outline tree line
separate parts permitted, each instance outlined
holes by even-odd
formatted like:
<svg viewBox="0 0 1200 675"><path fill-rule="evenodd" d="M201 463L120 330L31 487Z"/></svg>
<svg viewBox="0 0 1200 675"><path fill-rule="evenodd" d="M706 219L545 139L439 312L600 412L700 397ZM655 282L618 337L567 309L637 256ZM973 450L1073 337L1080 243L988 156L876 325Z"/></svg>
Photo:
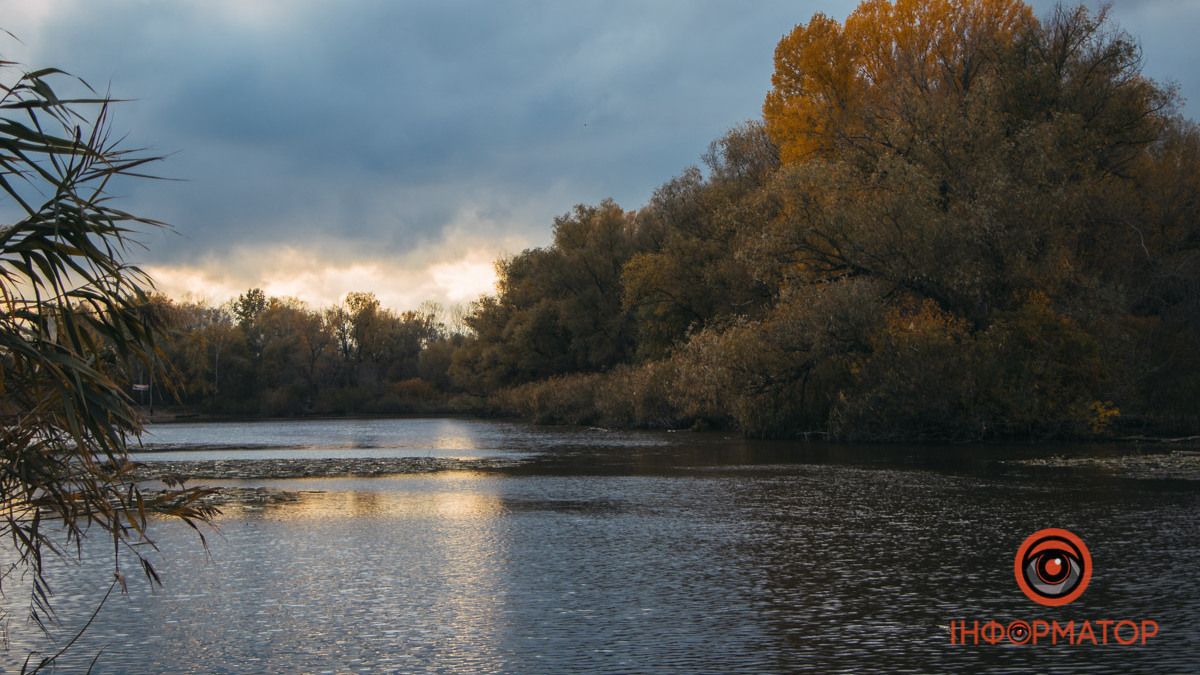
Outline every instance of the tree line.
<svg viewBox="0 0 1200 675"><path fill-rule="evenodd" d="M148 391L151 368L130 371L127 376L138 384L136 397L144 404L177 405L196 412L227 415L266 416L373 414L444 411L451 386L446 376L451 352L465 337L446 326L453 319L438 305L427 304L416 310L396 312L382 306L372 293L354 292L334 306L316 310L293 298L270 297L255 287L219 306L205 301L176 301L158 294L147 299L148 312L166 329L158 345L162 379L155 392Z"/></svg>
<svg viewBox="0 0 1200 675"><path fill-rule="evenodd" d="M341 306L320 312L251 291L224 309L171 304L180 330L167 349L182 372L182 397L219 411L281 414L443 408L516 414L540 421L647 427L718 426L760 437L816 432L843 439L943 439L1084 436L1140 427L1169 433L1200 429L1200 183L1200 129L1180 115L1177 91L1143 76L1138 44L1100 12L1061 7L1040 21L1020 0L866 1L841 23L819 14L781 39L762 119L739 125L711 145L702 162L662 185L644 207L629 211L610 201L576 207L553 222L553 243L498 261L498 292L474 303L454 332L428 312L390 313L369 295L351 295Z"/></svg>

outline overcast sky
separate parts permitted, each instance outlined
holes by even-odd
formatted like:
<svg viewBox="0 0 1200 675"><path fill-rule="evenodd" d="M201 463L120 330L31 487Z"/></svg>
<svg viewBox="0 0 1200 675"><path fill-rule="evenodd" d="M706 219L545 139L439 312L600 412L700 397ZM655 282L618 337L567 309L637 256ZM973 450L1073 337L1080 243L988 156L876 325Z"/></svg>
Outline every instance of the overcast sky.
<svg viewBox="0 0 1200 675"><path fill-rule="evenodd" d="M117 107L115 126L136 144L170 156L157 172L183 181L120 185L122 208L168 221L175 230L143 236L149 250L135 253L165 292L177 297L190 293L221 301L251 286L325 306L352 290L370 290L395 309L414 307L423 300L458 303L490 290L494 258L548 242L553 218L575 205L612 197L629 210L641 206L655 187L697 161L709 142L742 120L757 118L771 76L773 47L783 34L818 10L843 20L857 1L650 1L400 1L214 0L196 1L0 0L0 25L21 40L0 39L0 55L33 66L56 65L131 101ZM1200 110L1199 0L1115 0L1115 21L1142 42L1148 75L1179 84L1191 118ZM1054 3L1034 2L1041 13Z"/></svg>

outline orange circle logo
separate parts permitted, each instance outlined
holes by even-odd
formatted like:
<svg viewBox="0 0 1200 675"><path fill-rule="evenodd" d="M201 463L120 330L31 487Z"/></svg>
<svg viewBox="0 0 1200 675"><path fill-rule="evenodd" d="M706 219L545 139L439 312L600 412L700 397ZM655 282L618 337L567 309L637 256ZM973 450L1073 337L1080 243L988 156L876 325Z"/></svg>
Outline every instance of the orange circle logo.
<svg viewBox="0 0 1200 675"><path fill-rule="evenodd" d="M1047 528L1031 534L1018 548L1014 562L1014 572L1019 587L1030 600L1045 606L1061 606L1074 601L1086 590L1092 575L1092 561L1089 550L1080 538L1072 532L1057 528Z"/></svg>

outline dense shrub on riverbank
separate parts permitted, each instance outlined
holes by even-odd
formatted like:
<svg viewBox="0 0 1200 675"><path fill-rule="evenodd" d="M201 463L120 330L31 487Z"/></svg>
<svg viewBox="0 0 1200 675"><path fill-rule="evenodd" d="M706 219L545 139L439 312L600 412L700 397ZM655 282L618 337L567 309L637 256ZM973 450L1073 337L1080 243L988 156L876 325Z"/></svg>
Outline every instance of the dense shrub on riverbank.
<svg viewBox="0 0 1200 675"><path fill-rule="evenodd" d="M561 376L501 390L490 398L490 408L493 413L520 417L544 424L598 425L608 427L666 429L690 424L692 418L683 414L673 398L678 381L674 364L668 361L645 364L639 367L622 367L607 373L589 373Z"/></svg>
<svg viewBox="0 0 1200 675"><path fill-rule="evenodd" d="M506 261L498 294L467 320L476 331L456 357L469 381L504 389L509 410L537 419L564 422L647 424L703 420L759 436L786 436L815 431L846 439L947 439L1086 436L1106 433L1125 419L1175 430L1195 424L1194 402L1200 389L1200 136L1194 124L1174 116L1174 93L1140 75L1139 51L1130 37L1084 9L1059 9L1041 22L1018 0L863 4L843 25L819 15L781 40L763 125L745 124L714 144L704 173L691 169L664 185L642 211L626 213L619 228L609 204L606 236L589 236L587 220L572 219L571 237ZM621 386L633 373L652 372L662 391L658 415L614 414L622 397L640 401L635 389ZM607 307L606 329L580 333L573 318L583 297L588 308ZM602 359L568 358L583 343Z"/></svg>

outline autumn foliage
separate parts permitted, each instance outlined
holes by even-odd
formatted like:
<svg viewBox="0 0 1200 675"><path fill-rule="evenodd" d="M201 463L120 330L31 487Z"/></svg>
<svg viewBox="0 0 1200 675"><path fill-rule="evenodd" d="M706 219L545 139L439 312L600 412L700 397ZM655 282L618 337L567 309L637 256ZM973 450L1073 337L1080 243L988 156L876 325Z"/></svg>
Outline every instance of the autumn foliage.
<svg viewBox="0 0 1200 675"><path fill-rule="evenodd" d="M764 105L764 119L771 138L778 144L785 164L801 161L815 154L833 153L839 144L857 144L878 138L895 119L904 117L923 98L962 97L982 78L994 76L1005 52L1021 34L1036 25L1030 8L1019 0L869 0L861 4L842 24L819 13L784 37L776 48L772 88Z"/></svg>
<svg viewBox="0 0 1200 675"><path fill-rule="evenodd" d="M1140 52L1132 38L1085 9L1059 9L1041 21L1019 0L869 1L840 23L819 13L780 40L762 121L735 129L708 154L708 172L692 169L662 187L645 208L626 217L631 252L620 258L624 321L632 324L633 360L673 380L666 397L674 424L702 421L760 436L818 432L841 438L900 439L1078 436L1124 428L1196 429L1193 400L1200 391L1200 321L1198 135L1195 125L1175 115L1175 93L1141 75ZM606 416L599 380L590 375L582 390L600 401L537 408L543 418L596 422L653 424L637 416ZM573 378L565 368L553 380L523 386L512 409L527 413L520 400L569 401ZM590 371L614 370L607 380L627 378L627 357L593 365ZM555 246L517 259L561 255ZM571 289L546 287L546 297L560 297ZM514 299L504 293L493 302L502 307Z"/></svg>
<svg viewBox="0 0 1200 675"><path fill-rule="evenodd" d="M419 373L444 393L541 421L636 426L718 425L758 436L826 435L847 439L970 439L1086 436L1124 430L1195 433L1200 426L1200 205L1200 130L1177 114L1176 92L1143 76L1138 44L1101 13L1063 7L1040 19L1020 0L868 0L842 22L817 14L785 35L776 48L772 84L761 119L740 125L712 144L703 161L660 187L646 206L630 212L610 201L575 208L555 221L553 244L502 260L498 295L480 300L466 318L467 335L427 340L420 358L432 365Z"/></svg>

